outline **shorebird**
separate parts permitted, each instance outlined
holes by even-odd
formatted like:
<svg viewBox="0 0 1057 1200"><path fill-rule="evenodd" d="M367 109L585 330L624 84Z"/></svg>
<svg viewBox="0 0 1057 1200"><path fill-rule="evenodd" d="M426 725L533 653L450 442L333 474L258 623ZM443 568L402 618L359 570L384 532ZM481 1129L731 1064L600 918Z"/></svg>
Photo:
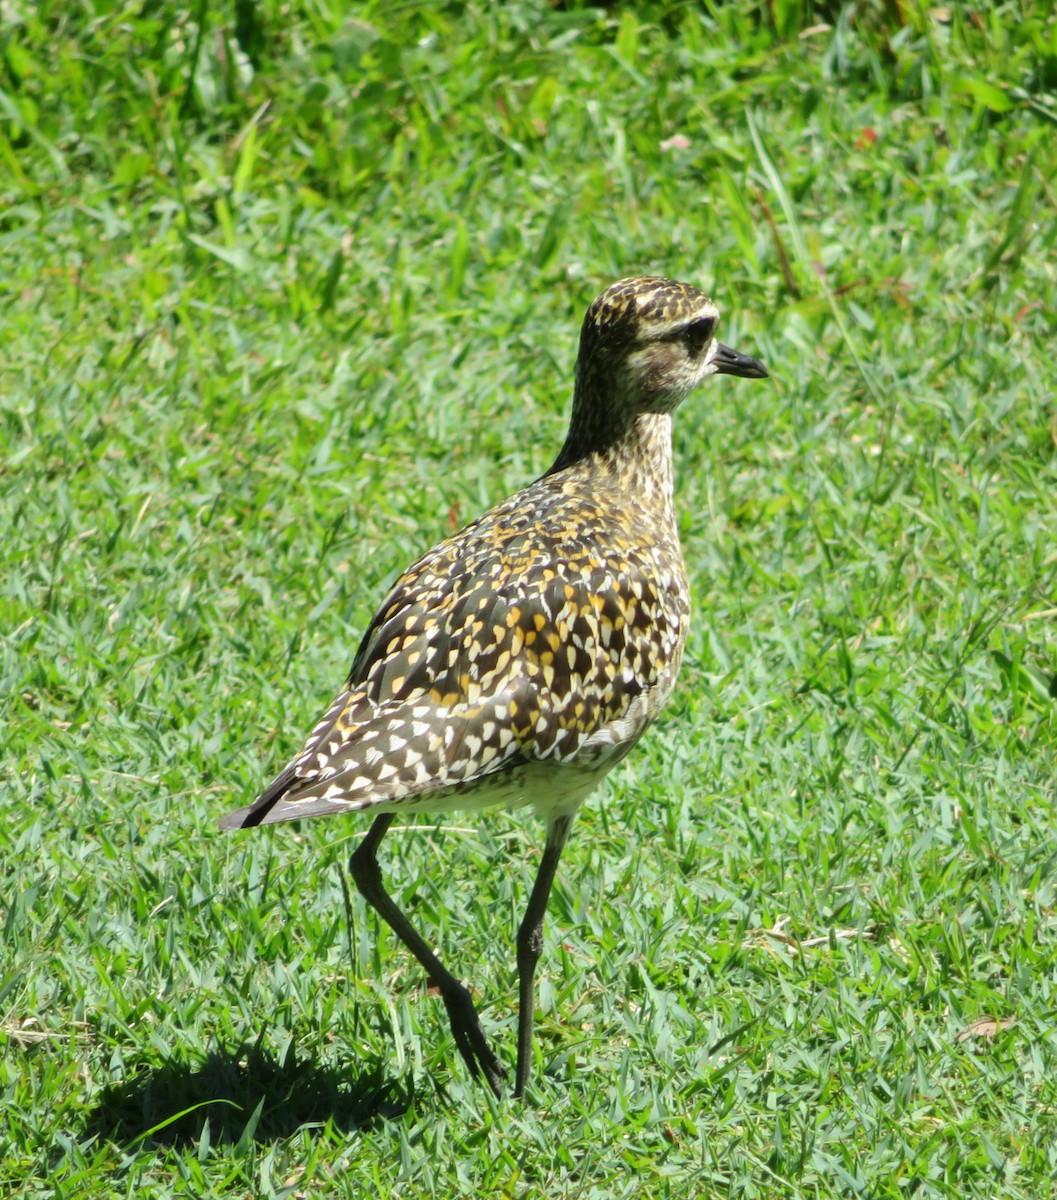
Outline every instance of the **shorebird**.
<svg viewBox="0 0 1057 1200"><path fill-rule="evenodd" d="M564 444L548 472L424 554L393 584L363 636L346 683L295 756L255 801L220 820L224 830L369 810L376 818L349 863L357 888L422 965L444 1000L456 1044L471 1073L501 1095L507 1071L487 1040L468 990L444 965L385 890L376 853L395 815L529 805L547 824L544 850L517 939L519 1010L514 1096L523 1096L530 1074L537 961L541 955L543 918L561 853L580 803L638 741L672 692L687 636L691 600L674 514L670 416L689 392L713 374L766 378L763 364L716 341L718 308L692 285L658 277L636 277L613 283L590 305L581 330L570 425Z"/></svg>

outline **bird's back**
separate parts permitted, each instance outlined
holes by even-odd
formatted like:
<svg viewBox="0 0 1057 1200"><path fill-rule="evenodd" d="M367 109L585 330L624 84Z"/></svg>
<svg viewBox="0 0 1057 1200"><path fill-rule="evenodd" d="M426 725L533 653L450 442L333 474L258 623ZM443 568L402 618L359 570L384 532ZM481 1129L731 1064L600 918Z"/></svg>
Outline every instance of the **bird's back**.
<svg viewBox="0 0 1057 1200"><path fill-rule="evenodd" d="M663 705L674 683L687 631L690 596L668 495L642 496L619 471L580 463L535 481L423 555L393 585L362 639L345 688L310 735L302 751L256 802L227 819L241 825L254 812L262 824L331 812L409 804L422 811L495 803L532 803L541 808L589 788L628 751Z"/></svg>

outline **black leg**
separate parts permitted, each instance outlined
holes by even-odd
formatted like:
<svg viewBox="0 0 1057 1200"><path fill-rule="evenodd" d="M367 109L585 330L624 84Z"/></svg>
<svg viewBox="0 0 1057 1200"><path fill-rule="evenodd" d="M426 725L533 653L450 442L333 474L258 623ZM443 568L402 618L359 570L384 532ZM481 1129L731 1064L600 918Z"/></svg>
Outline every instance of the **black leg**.
<svg viewBox="0 0 1057 1200"><path fill-rule="evenodd" d="M573 820L572 814L555 818L548 827L546 843L530 898L517 938L517 960L519 976L519 1010L517 1060L514 1095L517 1099L522 1097L530 1075L535 996L534 975L543 944L543 921L560 856Z"/></svg>
<svg viewBox="0 0 1057 1200"><path fill-rule="evenodd" d="M469 992L442 964L385 890L377 857L378 846L394 819L394 814L379 815L350 860L350 871L358 889L365 899L380 915L420 963L439 990L446 1006L455 1042L471 1073L475 1078L482 1074L498 1098L502 1095L502 1082L507 1072L490 1047L476 1012Z"/></svg>

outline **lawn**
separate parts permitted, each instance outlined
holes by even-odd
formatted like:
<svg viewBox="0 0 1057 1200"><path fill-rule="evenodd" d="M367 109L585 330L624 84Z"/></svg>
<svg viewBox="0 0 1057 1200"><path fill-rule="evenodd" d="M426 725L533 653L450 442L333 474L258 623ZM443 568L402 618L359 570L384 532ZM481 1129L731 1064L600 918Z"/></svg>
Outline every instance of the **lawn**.
<svg viewBox="0 0 1057 1200"><path fill-rule="evenodd" d="M530 0L502 5L254 0L183 8L170 0L9 0L0 13L0 556L0 787L0 1194L6 1197L578 1197L1045 1198L1057 1193L1057 23L1049 3L684 3L601 9ZM663 718L582 812L558 874L541 965L534 1082L521 1105L471 1084L420 969L349 887L344 865L368 821L337 818L225 836L215 822L273 777L337 688L382 590L420 551L548 467L564 436L579 322L590 299L614 278L647 271L695 282L720 303L723 341L768 363L769 382L711 380L676 419L677 500L696 613L679 686ZM393 894L473 991L502 1057L512 1061L517 1000L512 943L543 839L531 815L494 812L395 827L383 850Z"/></svg>

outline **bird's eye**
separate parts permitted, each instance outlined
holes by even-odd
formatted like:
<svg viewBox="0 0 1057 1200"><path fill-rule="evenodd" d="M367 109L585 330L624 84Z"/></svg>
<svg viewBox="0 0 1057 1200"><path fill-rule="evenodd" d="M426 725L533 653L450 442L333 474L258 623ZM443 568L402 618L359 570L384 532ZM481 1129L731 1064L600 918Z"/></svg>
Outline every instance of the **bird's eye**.
<svg viewBox="0 0 1057 1200"><path fill-rule="evenodd" d="M679 337L685 342L692 357L696 357L704 349L711 337L715 326L715 319L707 317L703 317L688 323L680 332Z"/></svg>

